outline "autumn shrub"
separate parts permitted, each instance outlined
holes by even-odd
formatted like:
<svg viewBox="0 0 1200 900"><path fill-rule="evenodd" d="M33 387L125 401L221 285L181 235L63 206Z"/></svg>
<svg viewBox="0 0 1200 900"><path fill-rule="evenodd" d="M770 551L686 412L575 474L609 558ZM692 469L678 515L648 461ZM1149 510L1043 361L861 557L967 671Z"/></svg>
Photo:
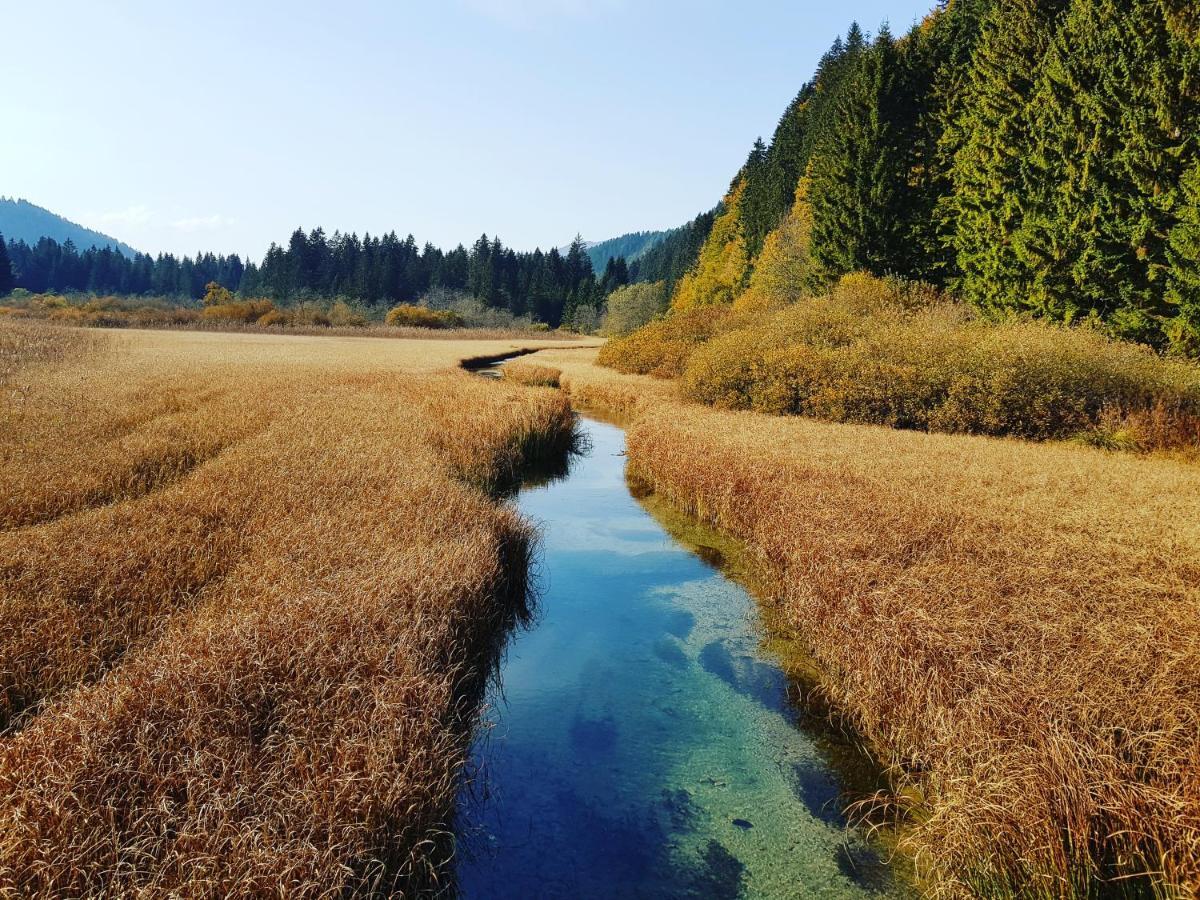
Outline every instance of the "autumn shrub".
<svg viewBox="0 0 1200 900"><path fill-rule="evenodd" d="M447 310L433 310L420 306L409 304L399 304L388 311L384 322L389 326L396 327L409 327L439 329L462 327L463 323L460 317L454 312Z"/></svg>
<svg viewBox="0 0 1200 900"><path fill-rule="evenodd" d="M1147 448L1193 447L1200 416L1200 368L1190 363L1162 358L1146 348L1109 339L1095 331L1025 322L989 323L973 319L965 308L946 300L927 286L854 275L844 278L828 297L800 301L753 323L716 336L693 352L680 381L685 396L725 408L811 416L820 419L933 431L1043 439L1075 437L1127 416L1141 421L1138 444Z"/></svg>
<svg viewBox="0 0 1200 900"><path fill-rule="evenodd" d="M290 324L291 320L289 315L283 311L277 308L272 308L262 315L255 323L257 326L266 327L282 327Z"/></svg>
<svg viewBox="0 0 1200 900"><path fill-rule="evenodd" d="M666 281L649 283L638 283L624 286L611 293L606 300L604 314L600 331L604 336L617 337L628 334L649 323L666 312L669 304Z"/></svg>
<svg viewBox="0 0 1200 900"><path fill-rule="evenodd" d="M365 327L368 323L368 319L363 311L352 306L344 300L336 300L329 308L328 316L329 324L333 327Z"/></svg>
<svg viewBox="0 0 1200 900"><path fill-rule="evenodd" d="M600 362L622 372L653 375L662 378L674 378L682 374L692 354L715 334L729 316L731 311L725 306L703 306L692 309L673 312L665 318L654 322L624 337L608 341L600 352Z"/></svg>
<svg viewBox="0 0 1200 900"><path fill-rule="evenodd" d="M204 307L200 318L207 322L223 322L247 324L252 324L276 309L272 301L265 299L251 299L247 300L215 304Z"/></svg>

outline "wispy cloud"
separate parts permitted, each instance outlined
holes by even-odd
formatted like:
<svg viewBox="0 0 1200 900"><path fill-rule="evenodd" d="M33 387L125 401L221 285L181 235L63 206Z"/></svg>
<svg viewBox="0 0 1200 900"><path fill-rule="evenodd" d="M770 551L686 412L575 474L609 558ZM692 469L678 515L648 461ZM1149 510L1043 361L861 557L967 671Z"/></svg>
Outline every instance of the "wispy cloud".
<svg viewBox="0 0 1200 900"><path fill-rule="evenodd" d="M177 230L187 232L212 231L232 226L237 221L233 218L217 214L204 216L186 217L172 221L171 227Z"/></svg>
<svg viewBox="0 0 1200 900"><path fill-rule="evenodd" d="M88 218L102 228L114 226L133 227L147 225L154 219L155 213L151 208L143 204L137 204L118 210L113 210L92 214Z"/></svg>
<svg viewBox="0 0 1200 900"><path fill-rule="evenodd" d="M569 18L577 19L592 18L618 10L624 6L626 0L461 0L467 7L476 12L510 25L531 25L543 20Z"/></svg>

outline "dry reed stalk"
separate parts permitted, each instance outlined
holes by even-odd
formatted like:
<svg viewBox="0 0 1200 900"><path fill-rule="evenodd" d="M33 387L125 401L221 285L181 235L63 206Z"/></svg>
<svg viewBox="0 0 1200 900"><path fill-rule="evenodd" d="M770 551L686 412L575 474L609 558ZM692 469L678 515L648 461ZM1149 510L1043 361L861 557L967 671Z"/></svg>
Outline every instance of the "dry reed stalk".
<svg viewBox="0 0 1200 900"><path fill-rule="evenodd" d="M505 378L526 386L559 388L559 379L561 372L555 368L527 362L510 362L504 366L503 373Z"/></svg>

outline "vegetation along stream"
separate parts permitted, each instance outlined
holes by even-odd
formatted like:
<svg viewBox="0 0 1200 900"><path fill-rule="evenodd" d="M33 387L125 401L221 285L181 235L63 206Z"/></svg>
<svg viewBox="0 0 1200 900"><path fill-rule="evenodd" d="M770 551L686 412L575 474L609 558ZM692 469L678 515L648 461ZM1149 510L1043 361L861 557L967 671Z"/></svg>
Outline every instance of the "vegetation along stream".
<svg viewBox="0 0 1200 900"><path fill-rule="evenodd" d="M542 526L543 540L537 620L514 639L493 692L490 720L473 749L474 776L461 804L457 881L464 897L819 897L902 896L906 891L880 851L845 823L840 801L871 776L860 755L795 701L787 678L764 644L753 597L719 570L719 553L675 537L625 483L624 432L615 426L582 416L584 447L564 477L522 490L517 501L522 512Z"/></svg>

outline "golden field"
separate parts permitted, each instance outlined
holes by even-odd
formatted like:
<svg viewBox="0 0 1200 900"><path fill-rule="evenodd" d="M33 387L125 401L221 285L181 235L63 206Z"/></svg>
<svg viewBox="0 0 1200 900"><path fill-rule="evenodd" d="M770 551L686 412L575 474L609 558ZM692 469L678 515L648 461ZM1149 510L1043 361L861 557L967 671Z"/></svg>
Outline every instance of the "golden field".
<svg viewBox="0 0 1200 900"><path fill-rule="evenodd" d="M532 531L495 496L531 460L569 447L574 417L561 395L483 382L458 370L459 360L514 350L506 341L417 341L184 332L94 333L1 323L0 524L0 895L339 896L422 889L445 878L449 819L467 742L486 681L510 625L524 614Z"/></svg>
<svg viewBox="0 0 1200 900"><path fill-rule="evenodd" d="M935 434L716 410L678 400L675 383L599 368L592 349L541 352L530 359L559 371L562 384L575 400L627 418L630 477L691 514L747 543L768 586L770 617L810 654L829 698L892 770L895 790L869 802L904 819L901 837L934 892L951 895L1077 897L1120 894L1189 897L1200 894L1200 467L1183 461L1108 452L1078 445Z"/></svg>

